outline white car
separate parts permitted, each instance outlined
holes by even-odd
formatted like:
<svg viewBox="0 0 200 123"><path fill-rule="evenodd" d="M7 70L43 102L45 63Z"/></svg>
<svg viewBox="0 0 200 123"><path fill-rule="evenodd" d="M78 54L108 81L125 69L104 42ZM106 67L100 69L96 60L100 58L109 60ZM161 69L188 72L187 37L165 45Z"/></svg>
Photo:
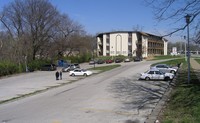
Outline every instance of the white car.
<svg viewBox="0 0 200 123"><path fill-rule="evenodd" d="M155 69L151 69L144 73L141 73L140 79L149 80L172 80L174 78L174 74L170 73L164 73L159 70L154 68Z"/></svg>
<svg viewBox="0 0 200 123"><path fill-rule="evenodd" d="M83 69L74 69L74 70L69 72L69 75L72 76L88 76L92 74L92 71L87 70Z"/></svg>
<svg viewBox="0 0 200 123"><path fill-rule="evenodd" d="M130 62L130 60L131 59L127 58L123 61L126 62Z"/></svg>
<svg viewBox="0 0 200 123"><path fill-rule="evenodd" d="M165 73L171 73L175 74L177 71L178 67L169 67L168 65L164 64L158 64L150 68L156 68Z"/></svg>

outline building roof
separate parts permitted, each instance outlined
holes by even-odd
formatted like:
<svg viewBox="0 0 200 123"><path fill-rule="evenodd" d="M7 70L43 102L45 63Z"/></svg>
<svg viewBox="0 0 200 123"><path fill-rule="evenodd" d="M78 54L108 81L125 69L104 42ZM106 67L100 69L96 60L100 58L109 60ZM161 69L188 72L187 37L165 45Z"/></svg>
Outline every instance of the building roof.
<svg viewBox="0 0 200 123"><path fill-rule="evenodd" d="M153 36L163 39L165 41L169 41L166 39L162 37L164 36L159 36L152 34L140 31L114 31L110 32L106 32L97 34L96 38L97 37L98 37L104 34L109 34L122 33L138 33L144 36L149 36L147 37L152 36Z"/></svg>

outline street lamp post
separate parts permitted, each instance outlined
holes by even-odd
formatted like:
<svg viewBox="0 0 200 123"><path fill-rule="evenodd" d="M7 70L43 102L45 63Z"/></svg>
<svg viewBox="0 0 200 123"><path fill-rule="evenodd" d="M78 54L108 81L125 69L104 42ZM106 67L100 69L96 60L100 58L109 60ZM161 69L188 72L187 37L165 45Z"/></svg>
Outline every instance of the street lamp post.
<svg viewBox="0 0 200 123"><path fill-rule="evenodd" d="M188 57L187 61L188 65L188 85L190 82L190 50L189 37L189 31L190 17L191 17L188 13L185 17L187 25L187 39L188 43L187 50L187 57Z"/></svg>
<svg viewBox="0 0 200 123"><path fill-rule="evenodd" d="M186 36L184 36L185 46L185 61L187 61L187 57L186 52L187 54L186 45Z"/></svg>

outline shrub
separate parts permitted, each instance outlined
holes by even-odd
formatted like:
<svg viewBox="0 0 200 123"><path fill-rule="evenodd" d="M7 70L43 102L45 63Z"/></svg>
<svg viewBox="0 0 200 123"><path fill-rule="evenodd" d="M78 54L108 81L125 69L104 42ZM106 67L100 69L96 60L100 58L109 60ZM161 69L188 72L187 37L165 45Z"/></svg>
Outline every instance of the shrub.
<svg viewBox="0 0 200 123"><path fill-rule="evenodd" d="M30 71L39 70L40 70L43 65L47 64L51 64L51 61L50 60L46 60L36 59L38 60L34 60L28 63L28 68Z"/></svg>
<svg viewBox="0 0 200 123"><path fill-rule="evenodd" d="M78 56L69 56L66 58L63 59L70 59L71 63L81 63L88 62L91 58L92 60L92 55L89 53L84 53L86 54L82 54Z"/></svg>
<svg viewBox="0 0 200 123"><path fill-rule="evenodd" d="M15 64L11 62L6 61L2 61L1 63L0 61L0 76L4 76L12 74L17 73L21 70L19 68L18 70L18 65Z"/></svg>

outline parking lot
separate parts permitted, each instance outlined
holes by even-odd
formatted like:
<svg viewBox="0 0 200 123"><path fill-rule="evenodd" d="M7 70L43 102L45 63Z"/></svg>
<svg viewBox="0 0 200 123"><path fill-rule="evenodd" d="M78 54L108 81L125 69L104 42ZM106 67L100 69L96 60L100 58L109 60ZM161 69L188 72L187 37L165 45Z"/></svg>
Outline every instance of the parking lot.
<svg viewBox="0 0 200 123"><path fill-rule="evenodd" d="M19 123L29 121L47 123L55 121L64 122L91 122L100 123L105 122L116 123L114 122L122 123L130 121L135 121L144 122L154 109L169 85L169 81L150 81L138 80L140 73L149 69L149 65L154 62L144 62L137 62L121 63L122 66L113 70L83 78L86 79L79 79L83 77L70 77L67 73L63 73L63 80L55 80L55 71L40 71L1 79L2 88L3 87L7 86L4 91L10 92L10 98L15 92L14 96L31 92L40 89L44 89L51 86L56 86L62 83L77 81L74 83L47 91L30 97L0 106L0 119L13 119L10 123ZM87 68L94 66L86 64L81 64L81 68ZM8 95L5 92L0 94ZM29 115L30 110L32 113Z"/></svg>
<svg viewBox="0 0 200 123"><path fill-rule="evenodd" d="M57 80L56 82L55 72L57 71L35 71L34 72L18 74L10 76L0 78L0 102L7 101L5 100L10 100L14 98L23 97L21 96L29 94L33 94L36 92L46 90L46 89L55 87L70 83L79 79L84 78L82 77L73 77L69 76L69 72L63 72L62 79L63 80ZM88 68L94 67L94 65L90 65L87 63L82 63L84 64L80 64L80 67L86 69L90 69ZM95 65L96 67L100 66L111 65L109 64L98 64L100 65ZM58 71L61 71L62 67L58 67L57 70ZM93 71L93 73L97 73L100 71Z"/></svg>

